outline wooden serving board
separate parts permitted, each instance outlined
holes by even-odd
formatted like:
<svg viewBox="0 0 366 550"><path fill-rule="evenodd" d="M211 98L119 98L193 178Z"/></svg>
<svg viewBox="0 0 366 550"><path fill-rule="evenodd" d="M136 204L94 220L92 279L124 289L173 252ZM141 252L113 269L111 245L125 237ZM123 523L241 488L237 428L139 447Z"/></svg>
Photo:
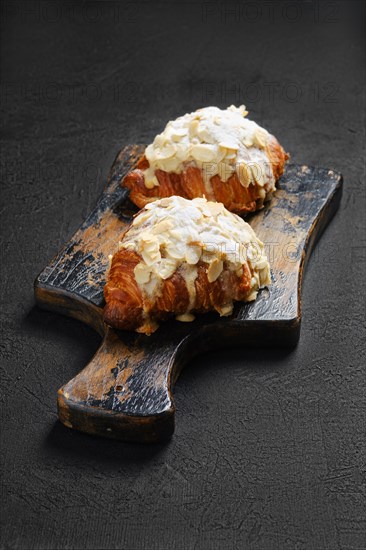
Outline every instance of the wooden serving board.
<svg viewBox="0 0 366 550"><path fill-rule="evenodd" d="M133 145L122 150L115 160L105 188L96 207L72 238L35 280L35 298L40 307L76 318L90 325L103 336L102 344L90 363L74 378L63 386L58 393L59 418L66 426L90 433L132 441L161 441L171 436L174 430L175 409L172 394L172 389L181 369L194 355L214 348L257 346L294 346L299 338L301 318L301 286L304 267L317 239L338 208L342 190L342 176L330 170L292 165L288 166L275 195L265 208L248 219L260 239L265 243L272 270L272 286L260 292L256 301L248 304L238 303L231 317L221 318L215 313L198 316L194 323L166 322L151 336L107 328L102 321L103 288L109 263L108 254L113 254L122 233L137 210L128 200L128 191L120 186L121 179L134 165L145 147Z"/></svg>

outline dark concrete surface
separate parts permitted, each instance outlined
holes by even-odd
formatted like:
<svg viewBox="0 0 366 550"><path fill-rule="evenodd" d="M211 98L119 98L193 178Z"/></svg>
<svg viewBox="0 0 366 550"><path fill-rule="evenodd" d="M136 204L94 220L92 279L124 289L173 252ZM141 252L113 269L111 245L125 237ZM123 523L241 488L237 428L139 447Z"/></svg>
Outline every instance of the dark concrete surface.
<svg viewBox="0 0 366 550"><path fill-rule="evenodd" d="M365 549L365 278L366 258L365 209L365 51L363 2L292 2L55 2L2 2L1 85L2 134L1 149L2 308L1 379L2 430L1 547L5 549L43 549L207 550L238 549L263 550L357 550ZM302 337L296 351L233 350L199 357L184 371L176 387L177 425L173 439L166 445L144 446L97 439L68 430L57 422L56 391L85 365L99 345L99 337L90 329L75 321L39 310L34 306L32 280L61 246L72 235L95 202L116 153L126 143L150 141L168 119L206 104L226 105L246 103L252 117L275 134L297 162L333 168L344 174L344 195L340 211L326 231L309 264L304 284Z"/></svg>

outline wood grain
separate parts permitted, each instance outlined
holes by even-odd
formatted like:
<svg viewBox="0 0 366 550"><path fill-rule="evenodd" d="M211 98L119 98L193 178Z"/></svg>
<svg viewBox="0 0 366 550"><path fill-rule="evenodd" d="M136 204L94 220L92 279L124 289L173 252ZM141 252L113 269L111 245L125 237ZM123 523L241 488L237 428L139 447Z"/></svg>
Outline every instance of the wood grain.
<svg viewBox="0 0 366 550"><path fill-rule="evenodd" d="M317 239L339 206L343 181L340 175L330 170L293 165L288 167L272 200L262 211L251 216L248 220L261 240L265 243L272 269L272 286L260 292L255 303L237 304L231 318L220 318L215 314L203 315L190 324L175 322L164 323L150 338L144 335L107 329L102 321L103 289L109 254L114 252L120 236L136 210L128 199L127 192L119 184L124 174L132 167L143 150L143 146L128 146L118 155L108 178L108 182L96 207L70 241L35 280L35 294L37 302L41 307L74 317L87 323L104 336L101 347L85 369L58 391L59 418L67 426L94 434L134 441L158 441L170 437L174 430L175 409L172 394L172 389L181 369L195 354L228 346L294 346L299 339L301 319L301 288L304 268Z"/></svg>

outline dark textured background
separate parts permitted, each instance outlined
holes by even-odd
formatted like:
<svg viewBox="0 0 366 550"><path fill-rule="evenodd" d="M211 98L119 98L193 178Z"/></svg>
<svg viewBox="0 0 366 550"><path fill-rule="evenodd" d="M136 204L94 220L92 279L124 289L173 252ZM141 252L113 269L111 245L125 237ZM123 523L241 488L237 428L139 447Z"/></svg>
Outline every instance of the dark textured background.
<svg viewBox="0 0 366 550"><path fill-rule="evenodd" d="M353 550L366 548L364 496L365 452L365 331L364 275L366 266L365 205L365 42L362 28L364 13L362 2L313 2L176 3L160 2L2 2L1 101L3 126L1 160L2 285L1 289L2 355L2 547L8 549L118 548L128 550L206 549L295 550ZM344 173L345 185L342 207L324 235L308 267L303 294L302 337L296 351L232 351L203 356L186 368L176 388L177 426L173 439L167 445L143 446L97 439L68 430L57 422L56 390L84 366L99 345L99 337L85 325L34 308L32 283L35 276L76 229L95 202L116 153L125 143L150 141L168 119L206 104L224 105L246 103L252 117L275 134L292 155L292 161L329 167Z"/></svg>

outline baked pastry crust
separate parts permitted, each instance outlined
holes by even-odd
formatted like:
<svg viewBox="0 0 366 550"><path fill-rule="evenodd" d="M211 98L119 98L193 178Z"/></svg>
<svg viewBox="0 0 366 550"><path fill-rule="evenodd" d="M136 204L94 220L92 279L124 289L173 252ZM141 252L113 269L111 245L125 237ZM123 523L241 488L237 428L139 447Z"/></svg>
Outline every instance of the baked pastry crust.
<svg viewBox="0 0 366 550"><path fill-rule="evenodd" d="M124 177L122 185L130 190L130 199L141 209L147 204L160 198L177 195L190 199L203 196L210 201L222 202L227 209L234 213L245 214L262 208L265 201L269 200L275 189L275 184L283 173L288 156L274 136L253 122L245 119L246 113L242 108L224 111L214 108L206 108L169 123L163 133L157 137L137 163L136 168ZM227 117L229 112L228 123L239 124L236 133L237 141L233 140L228 125L216 136L216 124L210 124L212 119ZM175 136L169 125L176 124L187 116L191 118L181 124L188 128L184 143L174 142ZM200 146L213 148L207 152L213 155L213 160L205 162L194 157L193 148ZM190 128L195 123L196 135L202 135L199 124L203 125L205 139L215 143L208 144L204 143L195 144ZM160 159L160 157L172 152L164 153L169 147L176 148L172 158ZM180 155L183 159L181 163L174 162L174 155ZM163 142L162 146L154 145L157 139ZM175 170L163 169L173 164ZM222 175L226 169L226 178ZM226 157L221 158L224 153Z"/></svg>
<svg viewBox="0 0 366 550"><path fill-rule="evenodd" d="M104 311L104 319L107 324L116 328L150 334L158 328L158 321L174 316L181 321L190 321L194 319L194 314L215 311L224 316L232 314L233 301L249 301L254 300L260 287L270 284L269 265L261 243L249 225L240 218L227 211L222 204L209 202L204 199L188 200L174 196L151 203L135 217L133 222L122 237L118 251L113 257L104 292L106 304Z"/></svg>
<svg viewBox="0 0 366 550"><path fill-rule="evenodd" d="M251 274L247 265L243 270L243 274L239 277L225 267L221 278L213 282L208 282L207 273L208 265L201 261L197 266L197 276L194 282L196 296L193 310L187 314L190 298L184 275L184 270L178 268L169 279L163 281L158 295L154 301L144 296L134 277L134 269L141 261L140 255L122 248L113 258L110 272L105 289L106 306L104 310L104 321L110 326L124 330L135 330L149 335L158 328L158 321L165 320L174 315L179 320L188 322L194 319L192 313L204 313L210 311L223 311L230 300L246 301L251 291Z"/></svg>

